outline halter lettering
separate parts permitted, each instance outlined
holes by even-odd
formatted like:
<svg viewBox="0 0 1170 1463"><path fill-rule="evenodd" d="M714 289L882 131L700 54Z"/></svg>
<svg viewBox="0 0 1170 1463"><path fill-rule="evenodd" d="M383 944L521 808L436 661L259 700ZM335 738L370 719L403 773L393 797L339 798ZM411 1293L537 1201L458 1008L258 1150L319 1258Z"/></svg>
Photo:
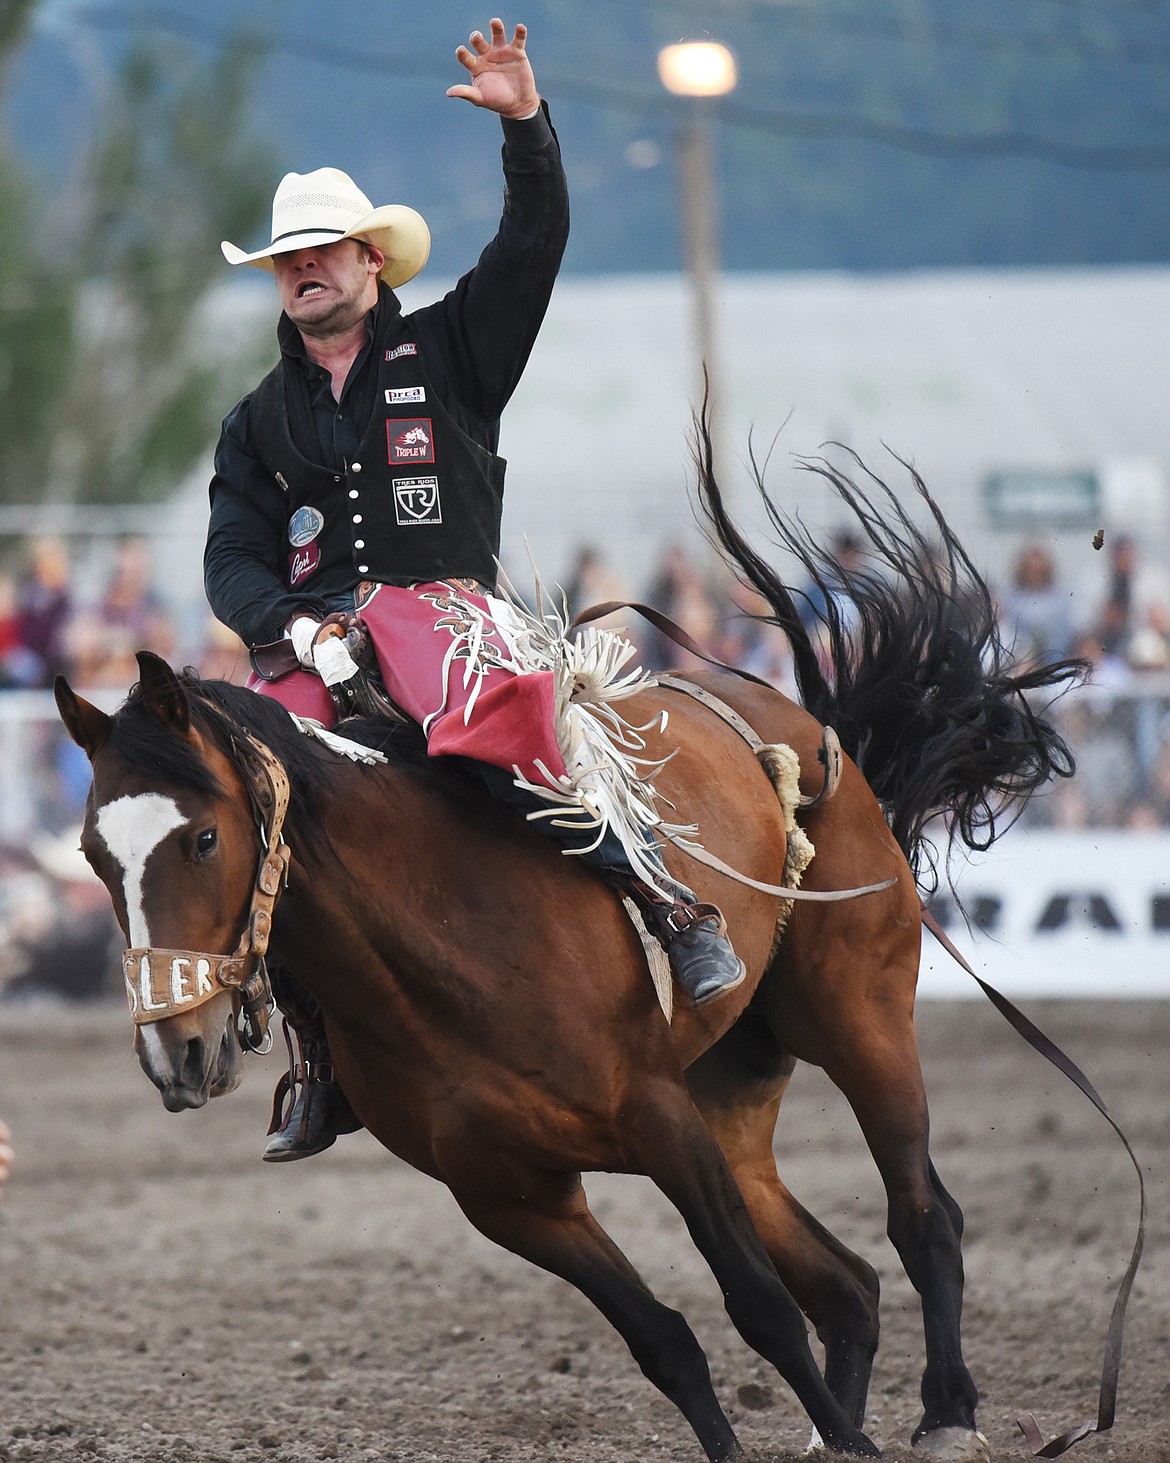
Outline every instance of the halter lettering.
<svg viewBox="0 0 1170 1463"><path fill-rule="evenodd" d="M207 958L200 956L196 962L197 992L196 990L197 999L213 994L215 990L215 984L210 980L211 963Z"/></svg>
<svg viewBox="0 0 1170 1463"><path fill-rule="evenodd" d="M141 999L141 1007L143 1011L167 1011L167 1002L152 1002L151 973L151 967L149 958L145 957L140 961L139 978L139 987Z"/></svg>
<svg viewBox="0 0 1170 1463"><path fill-rule="evenodd" d="M134 983L131 979L129 970L124 968L124 982L132 1017L136 1017L139 1009L139 1002L138 993ZM143 957L144 961L148 957Z"/></svg>
<svg viewBox="0 0 1170 1463"><path fill-rule="evenodd" d="M185 987L186 971L191 961L186 957L176 956L171 960L170 977L171 1000L174 1005L186 1004L192 999L192 995Z"/></svg>
<svg viewBox="0 0 1170 1463"><path fill-rule="evenodd" d="M234 971L240 956L213 956L191 951L148 949L126 950L123 955L124 982L131 1014L136 1024L149 1024L201 1005L223 990L239 984L240 976Z"/></svg>

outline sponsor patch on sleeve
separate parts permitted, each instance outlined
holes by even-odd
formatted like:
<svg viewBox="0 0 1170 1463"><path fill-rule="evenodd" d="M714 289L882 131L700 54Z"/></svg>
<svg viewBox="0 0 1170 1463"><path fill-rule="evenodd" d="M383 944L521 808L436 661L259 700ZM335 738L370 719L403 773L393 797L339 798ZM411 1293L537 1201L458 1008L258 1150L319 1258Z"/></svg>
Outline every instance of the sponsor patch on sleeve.
<svg viewBox="0 0 1170 1463"><path fill-rule="evenodd" d="M304 547L298 549L288 557L288 586L292 588L313 574L320 564L320 546L315 542L310 542Z"/></svg>
<svg viewBox="0 0 1170 1463"><path fill-rule="evenodd" d="M288 530L289 543L294 548L301 548L312 542L322 530L325 521L322 513L314 507L306 505L297 509L289 519Z"/></svg>
<svg viewBox="0 0 1170 1463"><path fill-rule="evenodd" d="M431 418L409 418L387 420L388 462L392 465L434 463L435 459Z"/></svg>
<svg viewBox="0 0 1170 1463"><path fill-rule="evenodd" d="M393 480L397 524L401 526L442 524L442 518L438 478L433 476L421 477L397 478Z"/></svg>
<svg viewBox="0 0 1170 1463"><path fill-rule="evenodd" d="M385 358L386 362L390 362L401 357L417 355L417 347L416 343L410 342L406 342L385 352Z"/></svg>
<svg viewBox="0 0 1170 1463"><path fill-rule="evenodd" d="M385 402L390 405L409 403L422 403L426 401L425 388L421 386L409 386L411 387L391 388L385 391Z"/></svg>

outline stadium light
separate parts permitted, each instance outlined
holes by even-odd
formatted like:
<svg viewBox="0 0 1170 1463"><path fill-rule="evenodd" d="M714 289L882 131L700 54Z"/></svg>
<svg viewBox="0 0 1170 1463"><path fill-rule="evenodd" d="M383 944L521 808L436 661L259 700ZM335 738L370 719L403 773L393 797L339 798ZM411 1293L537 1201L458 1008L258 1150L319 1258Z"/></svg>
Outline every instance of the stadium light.
<svg viewBox="0 0 1170 1463"><path fill-rule="evenodd" d="M708 413L717 476L722 455L720 444L719 376L712 304L714 285L719 266L710 118L711 100L733 91L738 78L733 53L717 42L685 42L664 47L658 54L658 74L664 89L684 99L685 118L677 133L680 182L680 205L685 259L693 297L695 344L698 360L697 391L701 393L705 368L708 398Z"/></svg>
<svg viewBox="0 0 1170 1463"><path fill-rule="evenodd" d="M658 73L663 86L676 96L705 97L724 95L733 90L737 82L736 65L732 53L722 44L711 42L687 42L668 46L660 50L658 57Z"/></svg>

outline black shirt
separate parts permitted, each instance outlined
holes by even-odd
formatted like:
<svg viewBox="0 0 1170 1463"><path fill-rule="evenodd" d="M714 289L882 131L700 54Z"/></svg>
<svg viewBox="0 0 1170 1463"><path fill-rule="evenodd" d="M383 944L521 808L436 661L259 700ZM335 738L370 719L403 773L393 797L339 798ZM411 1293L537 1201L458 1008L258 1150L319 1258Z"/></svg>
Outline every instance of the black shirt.
<svg viewBox="0 0 1170 1463"><path fill-rule="evenodd" d="M465 434L492 454L498 447L500 414L519 381L542 322L569 232L567 190L555 135L544 108L535 117L521 122L503 120L504 211L498 231L475 265L444 298L405 317L425 357L435 391ZM249 445L249 395L224 420L210 489L211 513L205 560L205 584L212 611L250 645L276 639L296 610L323 616L331 606L320 594L287 589L283 549L288 515L284 495ZM303 455L330 468L349 461L374 412L377 375L369 346L375 320L367 321L367 344L348 375L339 404L333 401L328 374L308 359L296 327L282 314L277 334L284 359L294 366L285 379L303 384L289 390L289 428ZM383 284L375 310L401 313L397 298Z"/></svg>

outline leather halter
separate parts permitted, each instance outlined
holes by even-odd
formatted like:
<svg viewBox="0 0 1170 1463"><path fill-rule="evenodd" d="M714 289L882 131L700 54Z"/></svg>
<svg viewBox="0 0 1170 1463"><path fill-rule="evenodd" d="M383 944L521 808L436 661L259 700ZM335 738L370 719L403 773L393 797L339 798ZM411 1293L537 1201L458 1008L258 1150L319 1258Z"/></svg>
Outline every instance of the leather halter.
<svg viewBox="0 0 1170 1463"><path fill-rule="evenodd" d="M151 947L131 948L123 952L123 970L132 1017L136 1025L154 1023L199 1007L227 988L232 993L237 1036L243 1049L264 1053L271 1049L270 1016L275 1008L265 961L271 933L272 911L282 888L286 886L291 852L281 833L290 795L287 773L274 752L242 728L232 743L260 832L263 850L254 884L248 918L235 951L228 955Z"/></svg>

